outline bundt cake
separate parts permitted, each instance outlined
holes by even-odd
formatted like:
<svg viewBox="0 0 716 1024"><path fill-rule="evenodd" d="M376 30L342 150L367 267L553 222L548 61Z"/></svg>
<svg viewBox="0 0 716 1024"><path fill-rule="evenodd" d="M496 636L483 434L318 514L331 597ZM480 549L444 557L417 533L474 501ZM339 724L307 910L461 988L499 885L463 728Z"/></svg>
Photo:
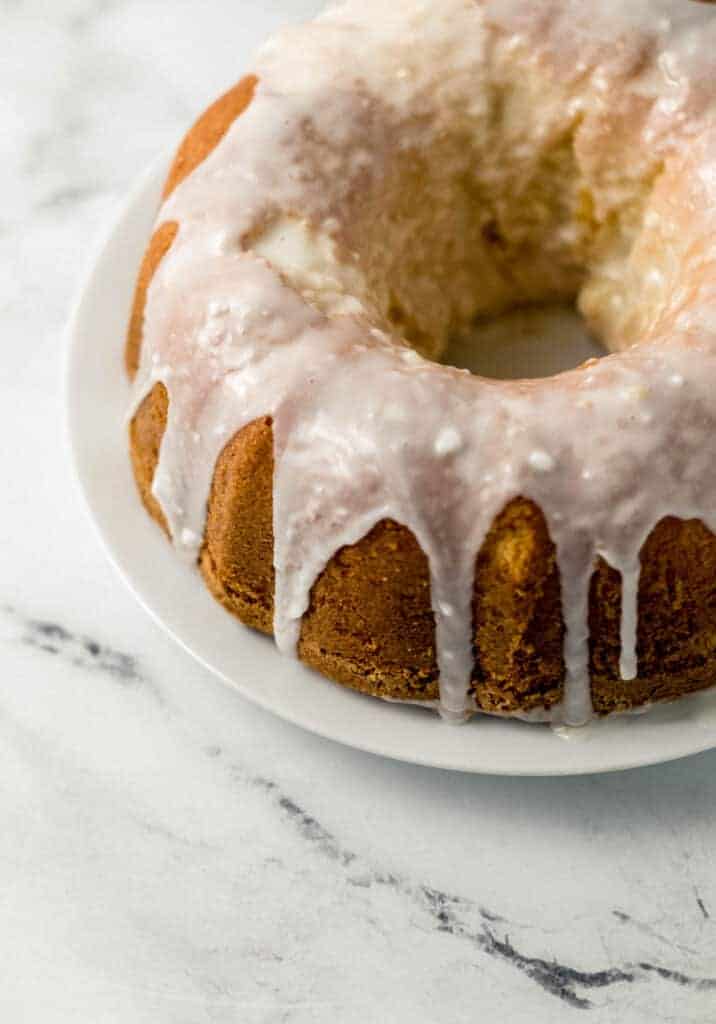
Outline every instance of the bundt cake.
<svg viewBox="0 0 716 1024"><path fill-rule="evenodd" d="M185 138L171 168L157 225L140 269L126 351L135 390L130 418L131 455L141 498L182 554L198 563L209 589L229 611L335 681L377 697L427 704L457 718L476 711L577 724L593 715L633 709L709 687L716 671L716 258L716 12L692 0L531 0L351 0L265 44L249 76L209 108ZM490 381L438 362L453 332L518 305L546 301L573 302L610 354L545 380Z"/></svg>

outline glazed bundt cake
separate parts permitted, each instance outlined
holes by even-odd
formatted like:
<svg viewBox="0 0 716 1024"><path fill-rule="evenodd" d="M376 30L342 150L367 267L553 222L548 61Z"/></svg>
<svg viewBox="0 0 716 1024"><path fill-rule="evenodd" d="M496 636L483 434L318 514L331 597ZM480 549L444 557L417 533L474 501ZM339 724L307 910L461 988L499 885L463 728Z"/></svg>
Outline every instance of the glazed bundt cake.
<svg viewBox="0 0 716 1024"><path fill-rule="evenodd" d="M157 225L140 270L127 344L127 367L135 379L129 446L143 503L229 611L337 682L378 697L423 703L459 718L474 711L572 723L677 697L712 685L716 666L716 151L716 12L690 0L589 3L585 0L395 0L351 0L267 43L248 77L210 107L185 138L171 168ZM468 325L524 303L572 301L611 354L547 380L489 381L439 363L451 335Z"/></svg>

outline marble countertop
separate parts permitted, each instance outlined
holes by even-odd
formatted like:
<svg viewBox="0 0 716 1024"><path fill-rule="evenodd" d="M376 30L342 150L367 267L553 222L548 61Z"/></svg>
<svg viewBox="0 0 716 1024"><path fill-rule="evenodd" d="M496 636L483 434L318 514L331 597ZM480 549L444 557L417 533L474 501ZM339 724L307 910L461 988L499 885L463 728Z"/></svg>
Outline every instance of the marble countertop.
<svg viewBox="0 0 716 1024"><path fill-rule="evenodd" d="M311 0L5 0L0 3L0 249L2 498L0 502L0 890L0 1015L3 1020L48 1024L187 1024L277 1022L455 1024L471 1021L619 1024L716 1021L716 751L662 767L575 780L516 780L461 776L380 760L307 735L248 704L197 666L149 620L113 573L85 516L64 452L61 378L67 306L93 246L136 174L172 141L212 97L238 77L253 46L274 24L312 12Z"/></svg>

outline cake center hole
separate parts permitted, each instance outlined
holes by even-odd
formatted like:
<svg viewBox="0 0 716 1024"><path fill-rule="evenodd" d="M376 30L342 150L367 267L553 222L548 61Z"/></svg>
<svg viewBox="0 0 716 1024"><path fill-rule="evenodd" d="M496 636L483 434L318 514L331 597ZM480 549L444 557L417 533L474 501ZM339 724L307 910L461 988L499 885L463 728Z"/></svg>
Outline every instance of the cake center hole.
<svg viewBox="0 0 716 1024"><path fill-rule="evenodd" d="M443 364L465 369L479 376L503 380L548 377L577 366L588 359L603 356L606 351L589 332L582 318L572 304L545 304L519 308L498 316L481 319L452 337L440 360Z"/></svg>

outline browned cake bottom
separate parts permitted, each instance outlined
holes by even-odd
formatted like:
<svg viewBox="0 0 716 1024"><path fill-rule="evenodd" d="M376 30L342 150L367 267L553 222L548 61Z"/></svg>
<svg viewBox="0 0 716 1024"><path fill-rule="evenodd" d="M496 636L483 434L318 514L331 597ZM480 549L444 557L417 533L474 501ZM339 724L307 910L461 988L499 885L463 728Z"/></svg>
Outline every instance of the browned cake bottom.
<svg viewBox="0 0 716 1024"><path fill-rule="evenodd" d="M427 560L409 530L386 519L357 544L338 551L314 586L298 649L302 660L336 681L373 695L418 700L437 698L437 676ZM716 660L716 540L700 522L664 518L643 548L639 595L638 678L624 683L619 676L620 575L602 561L595 568L590 597L590 666L594 707L600 714L678 696L710 685ZM559 580L554 551L540 510L528 500L516 499L498 516L477 559L473 597L475 656L473 683L477 705L486 710L510 712L555 704L561 697L564 674ZM211 492L200 567L208 586L220 602L246 624L271 634L273 617L272 436L270 419L248 424L225 448L217 464ZM165 388L158 384L141 406L131 426L131 449L136 478L145 504L157 521L164 522L150 490L168 405Z"/></svg>
<svg viewBox="0 0 716 1024"><path fill-rule="evenodd" d="M337 682L369 694L409 700L432 700L439 697L427 559L411 533L404 527L386 519L358 543L337 552L315 584L301 630L300 658ZM601 561L596 565L590 592L590 668L593 703L598 714L624 710L657 700L671 699L711 685L716 665L716 538L699 522L666 518L657 525L642 550L637 643L639 678L624 683L619 675L621 586L619 573ZM520 497L509 504L494 523L476 562L473 597L474 661L472 684L477 706L489 712L514 712L552 706L561 699L564 679L562 645L564 632L555 552L540 509ZM272 633L274 576L272 523L273 445L271 419L259 419L243 429L228 443L216 465L199 565L209 588L221 603L247 625ZM204 159L251 100L255 81L247 78L208 109L183 141L165 187L165 196ZM141 405L130 426L131 455L140 494L150 514L167 529L151 488L168 409L167 391L158 383ZM176 236L177 224L165 223L154 233L140 270L127 345L127 367L134 374L139 357L144 304L151 277Z"/></svg>

